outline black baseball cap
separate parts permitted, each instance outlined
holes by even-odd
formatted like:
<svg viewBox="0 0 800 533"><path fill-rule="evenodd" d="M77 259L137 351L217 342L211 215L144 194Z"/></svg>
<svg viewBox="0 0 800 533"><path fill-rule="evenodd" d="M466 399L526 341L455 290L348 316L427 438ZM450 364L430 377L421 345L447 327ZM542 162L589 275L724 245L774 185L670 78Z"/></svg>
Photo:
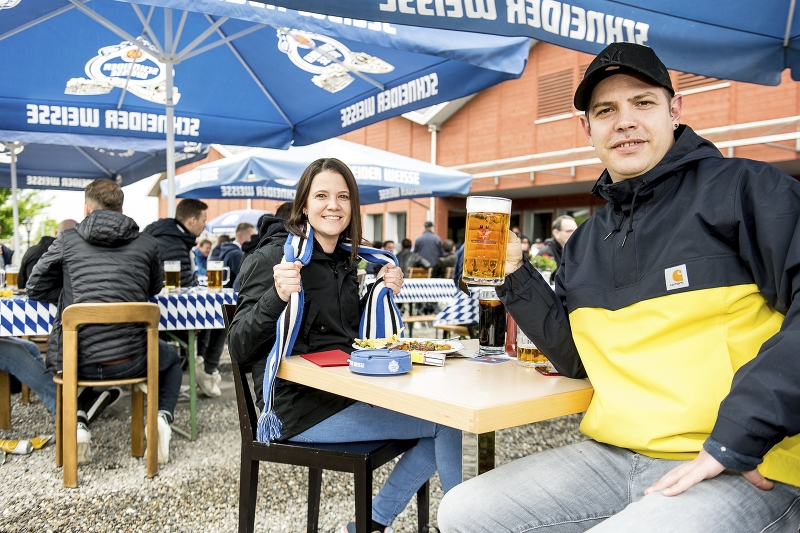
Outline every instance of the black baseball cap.
<svg viewBox="0 0 800 533"><path fill-rule="evenodd" d="M580 111L586 111L593 90L602 80L615 74L626 72L631 72L639 75L659 86L663 87L674 97L674 92L668 70L655 53L652 48L634 43L618 42L609 45L597 55L587 68L583 79L578 86L574 96L574 107Z"/></svg>

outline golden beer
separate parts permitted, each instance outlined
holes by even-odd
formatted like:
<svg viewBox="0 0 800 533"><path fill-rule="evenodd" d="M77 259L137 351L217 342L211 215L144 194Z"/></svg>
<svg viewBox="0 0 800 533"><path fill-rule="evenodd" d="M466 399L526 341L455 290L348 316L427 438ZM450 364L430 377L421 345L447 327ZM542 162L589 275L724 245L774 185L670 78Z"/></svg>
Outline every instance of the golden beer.
<svg viewBox="0 0 800 533"><path fill-rule="evenodd" d="M5 275L7 287L12 288L16 288L18 284L18 272L14 272L6 271Z"/></svg>
<svg viewBox="0 0 800 533"><path fill-rule="evenodd" d="M223 270L215 270L213 271L207 271L208 279L208 289L221 289L223 285Z"/></svg>
<svg viewBox="0 0 800 533"><path fill-rule="evenodd" d="M173 290L181 287L181 266L179 261L165 261L164 264L165 286L168 290Z"/></svg>
<svg viewBox="0 0 800 533"><path fill-rule="evenodd" d="M502 285L504 278L505 261L508 238L511 204L511 200L503 198L485 197L467 197L467 216L465 238L463 272L462 277L467 284L490 285Z"/></svg>
<svg viewBox="0 0 800 533"><path fill-rule="evenodd" d="M518 342L517 349L517 355L518 363L523 366L529 367L544 366L548 366L549 362L546 356L533 344L520 345Z"/></svg>
<svg viewBox="0 0 800 533"><path fill-rule="evenodd" d="M224 267L224 261L209 261L207 264L207 285L209 290L221 290L225 284L229 282L230 278L230 267ZM227 271L228 275L224 276L224 271Z"/></svg>

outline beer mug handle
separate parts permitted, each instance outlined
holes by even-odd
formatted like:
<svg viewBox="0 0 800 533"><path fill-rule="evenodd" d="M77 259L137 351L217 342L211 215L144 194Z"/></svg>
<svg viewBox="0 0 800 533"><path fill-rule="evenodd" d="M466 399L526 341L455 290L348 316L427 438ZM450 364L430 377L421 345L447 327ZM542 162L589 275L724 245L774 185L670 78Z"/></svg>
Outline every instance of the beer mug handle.
<svg viewBox="0 0 800 533"><path fill-rule="evenodd" d="M231 273L230 267L224 267L223 270L227 272L226 273L223 282L223 286L227 285L230 281Z"/></svg>

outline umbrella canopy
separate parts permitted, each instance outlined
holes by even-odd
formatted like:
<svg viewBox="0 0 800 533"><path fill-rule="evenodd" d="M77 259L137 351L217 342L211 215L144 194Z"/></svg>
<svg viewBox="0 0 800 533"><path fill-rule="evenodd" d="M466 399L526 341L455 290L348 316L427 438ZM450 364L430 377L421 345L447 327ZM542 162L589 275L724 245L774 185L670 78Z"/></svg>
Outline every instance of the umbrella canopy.
<svg viewBox="0 0 800 533"><path fill-rule="evenodd" d="M250 210L237 210L228 212L220 215L211 220L206 223L206 230L214 234L231 234L235 232L236 227L239 223L248 222L257 227L257 223L260 217L264 215L270 215L274 213L266 211L249 209Z"/></svg>
<svg viewBox="0 0 800 533"><path fill-rule="evenodd" d="M298 180L305 169L310 163L319 158L339 158L352 169L358 183L361 203L368 204L407 198L442 196L468 195L473 177L465 173L385 151L339 139L331 139L311 145L281 150L261 148L209 163L177 176L177 196L184 198L256 198L293 201Z"/></svg>
<svg viewBox="0 0 800 533"><path fill-rule="evenodd" d="M607 44L620 41L635 42L653 47L668 68L706 76L769 85L779 85L782 70L790 67L793 80L800 81L800 21L795 0L730 0L723 3L707 0L572 0L566 2L551 0L476 0L437 2L418 0L367 0L344 2L337 0L269 0L270 4L323 13L333 16L380 21L389 23L513 36L524 36L595 55ZM213 0L194 0L200 9Z"/></svg>
<svg viewBox="0 0 800 533"><path fill-rule="evenodd" d="M102 178L115 180L122 187L166 170L166 141L134 139L129 142L122 138L115 137L85 136L70 134L46 134L0 131L0 141L22 142L21 147L17 147L16 168L19 188L39 189L82 190L91 181ZM198 143L179 143L175 160L177 166L202 160L208 154L208 147ZM11 188L11 164L10 149L0 142L0 188Z"/></svg>

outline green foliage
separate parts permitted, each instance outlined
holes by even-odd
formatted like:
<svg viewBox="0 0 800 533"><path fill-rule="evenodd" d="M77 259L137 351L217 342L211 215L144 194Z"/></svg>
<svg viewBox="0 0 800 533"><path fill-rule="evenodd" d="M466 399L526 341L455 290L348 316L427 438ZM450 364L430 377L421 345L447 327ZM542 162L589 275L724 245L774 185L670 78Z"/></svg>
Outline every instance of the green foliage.
<svg viewBox="0 0 800 533"><path fill-rule="evenodd" d="M59 222L51 218L47 218L47 219L43 221L44 229L44 235L54 237L56 231L58 227ZM37 243L40 236L41 238L41 229L39 229L37 233L38 233L37 238Z"/></svg>
<svg viewBox="0 0 800 533"><path fill-rule="evenodd" d="M34 217L39 214L50 205L50 200L42 197L40 191L30 190L18 190L17 195L18 200L20 228L22 228L22 221L27 217ZM4 189L0 188L0 225L3 229L0 233L0 238L7 238L12 236L13 230L13 212L12 193L11 189ZM25 235L24 228L21 234L21 236Z"/></svg>
<svg viewBox="0 0 800 533"><path fill-rule="evenodd" d="M535 255L530 258L531 264L538 270L545 270L554 271L557 266L554 260L546 256L539 255Z"/></svg>

